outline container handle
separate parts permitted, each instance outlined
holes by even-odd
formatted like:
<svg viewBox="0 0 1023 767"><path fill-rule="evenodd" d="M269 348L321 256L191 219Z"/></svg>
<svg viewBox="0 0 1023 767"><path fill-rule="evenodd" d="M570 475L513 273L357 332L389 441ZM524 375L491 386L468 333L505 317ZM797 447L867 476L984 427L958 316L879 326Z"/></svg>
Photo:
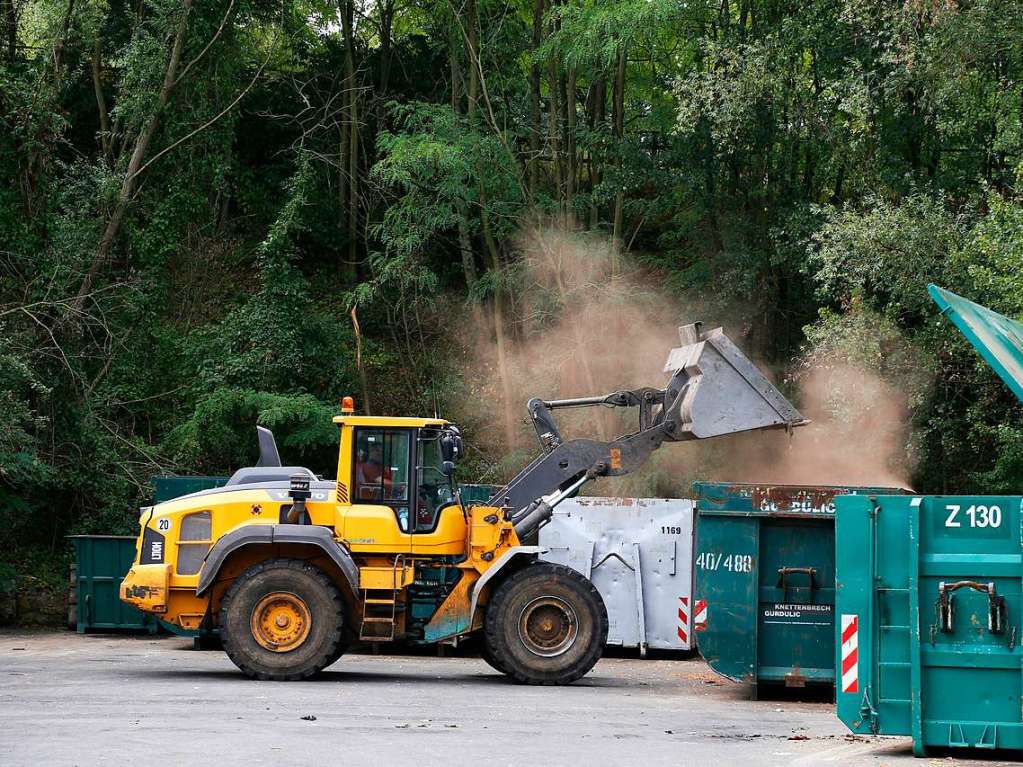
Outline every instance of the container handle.
<svg viewBox="0 0 1023 767"><path fill-rule="evenodd" d="M938 589L938 599L936 604L941 631L945 633L953 632L954 625L954 606L953 593L958 590L966 588L986 594L988 598L988 632L995 634L1004 633L1007 613L1005 598L997 594L994 582L982 583L975 581L965 580L951 583L939 582Z"/></svg>
<svg viewBox="0 0 1023 767"><path fill-rule="evenodd" d="M804 574L808 576L809 582L809 587L812 591L816 589L815 576L816 578L816 569L811 567L783 567L778 569L779 578L777 587L782 589L783 591L787 591L787 576L798 574Z"/></svg>

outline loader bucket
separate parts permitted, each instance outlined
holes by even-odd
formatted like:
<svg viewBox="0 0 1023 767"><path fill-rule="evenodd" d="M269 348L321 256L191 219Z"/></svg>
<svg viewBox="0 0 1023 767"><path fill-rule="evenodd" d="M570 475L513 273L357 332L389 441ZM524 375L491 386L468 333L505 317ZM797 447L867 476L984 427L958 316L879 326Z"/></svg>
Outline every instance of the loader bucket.
<svg viewBox="0 0 1023 767"><path fill-rule="evenodd" d="M671 350L664 371L673 374L668 386L668 401L681 394L681 402L678 408L681 426L673 432L678 440L703 439L762 428L790 428L808 423L799 412L730 340L719 327L705 332L697 324L680 327L679 332L682 346Z"/></svg>

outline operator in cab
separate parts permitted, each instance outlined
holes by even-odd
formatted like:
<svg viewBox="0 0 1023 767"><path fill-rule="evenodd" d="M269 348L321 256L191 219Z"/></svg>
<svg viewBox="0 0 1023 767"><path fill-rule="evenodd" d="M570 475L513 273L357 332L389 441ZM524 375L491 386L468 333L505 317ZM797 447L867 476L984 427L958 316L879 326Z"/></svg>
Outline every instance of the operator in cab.
<svg viewBox="0 0 1023 767"><path fill-rule="evenodd" d="M385 500L391 497L391 469L384 465L382 444L371 442L365 452L361 451L357 458L355 474L357 493L357 497L363 500Z"/></svg>

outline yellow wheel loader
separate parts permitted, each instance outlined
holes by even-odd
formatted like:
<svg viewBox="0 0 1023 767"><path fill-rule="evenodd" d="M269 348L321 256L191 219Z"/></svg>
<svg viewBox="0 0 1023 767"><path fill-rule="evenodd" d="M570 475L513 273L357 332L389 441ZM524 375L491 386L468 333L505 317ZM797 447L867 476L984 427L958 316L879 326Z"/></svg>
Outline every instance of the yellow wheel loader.
<svg viewBox="0 0 1023 767"><path fill-rule="evenodd" d="M565 684L584 676L601 656L609 626L602 598L588 580L574 570L538 560L537 532L561 501L577 493L587 481L633 472L664 441L695 440L760 428L789 428L806 423L800 414L719 329L706 332L692 324L680 329L682 346L671 351L665 369L668 385L568 400L531 400L527 406L540 443L540 454L486 504L463 505L452 478L463 447L458 428L439 418L387 418L355 415L351 397L342 402L337 480L327 482L303 467L282 466L271 432L258 427L259 465L238 470L223 487L199 492L141 510L136 560L121 586L122 600L183 629L218 629L227 655L248 677L290 681L309 677L335 662L353 641L431 644L482 633L483 655L492 666L522 684ZM555 409L588 406L636 407L638 430L609 441L563 440L553 417Z"/></svg>

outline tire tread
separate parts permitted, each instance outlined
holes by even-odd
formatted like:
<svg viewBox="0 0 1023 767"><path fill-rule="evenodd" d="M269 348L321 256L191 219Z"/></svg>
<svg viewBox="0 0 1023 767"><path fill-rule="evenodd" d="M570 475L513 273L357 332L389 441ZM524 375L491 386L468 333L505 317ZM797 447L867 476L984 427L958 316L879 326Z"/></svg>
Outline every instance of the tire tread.
<svg viewBox="0 0 1023 767"><path fill-rule="evenodd" d="M270 673L256 669L249 665L232 637L226 620L220 620L220 634L224 649L231 661L250 678L265 681L296 681L312 677L337 660L344 651L345 621L342 617L334 628L333 635L326 649L299 671L291 672ZM306 561L292 558L276 558L259 562L243 572L228 589L221 602L220 613L226 615L241 588L251 579L269 570L283 569L297 571L310 576L322 586L340 616L345 616L346 607L339 591L328 575L319 568Z"/></svg>
<svg viewBox="0 0 1023 767"><path fill-rule="evenodd" d="M592 582L573 569L566 566L547 562L536 562L518 570L505 579L494 591L487 609L487 617L495 616L494 620L484 620L484 632L485 652L489 652L490 658L483 657L494 668L501 671L520 684L547 686L570 684L589 672L602 655L609 627L606 609L602 598ZM589 594L600 608L598 612L598 625L594 633L595 638L587 652L559 677L551 678L532 676L517 669L509 655L509 648L505 646L500 633L500 621L495 617L501 614L504 604L511 596L515 588L521 581L538 575L543 570L553 576L574 581L589 590Z"/></svg>

